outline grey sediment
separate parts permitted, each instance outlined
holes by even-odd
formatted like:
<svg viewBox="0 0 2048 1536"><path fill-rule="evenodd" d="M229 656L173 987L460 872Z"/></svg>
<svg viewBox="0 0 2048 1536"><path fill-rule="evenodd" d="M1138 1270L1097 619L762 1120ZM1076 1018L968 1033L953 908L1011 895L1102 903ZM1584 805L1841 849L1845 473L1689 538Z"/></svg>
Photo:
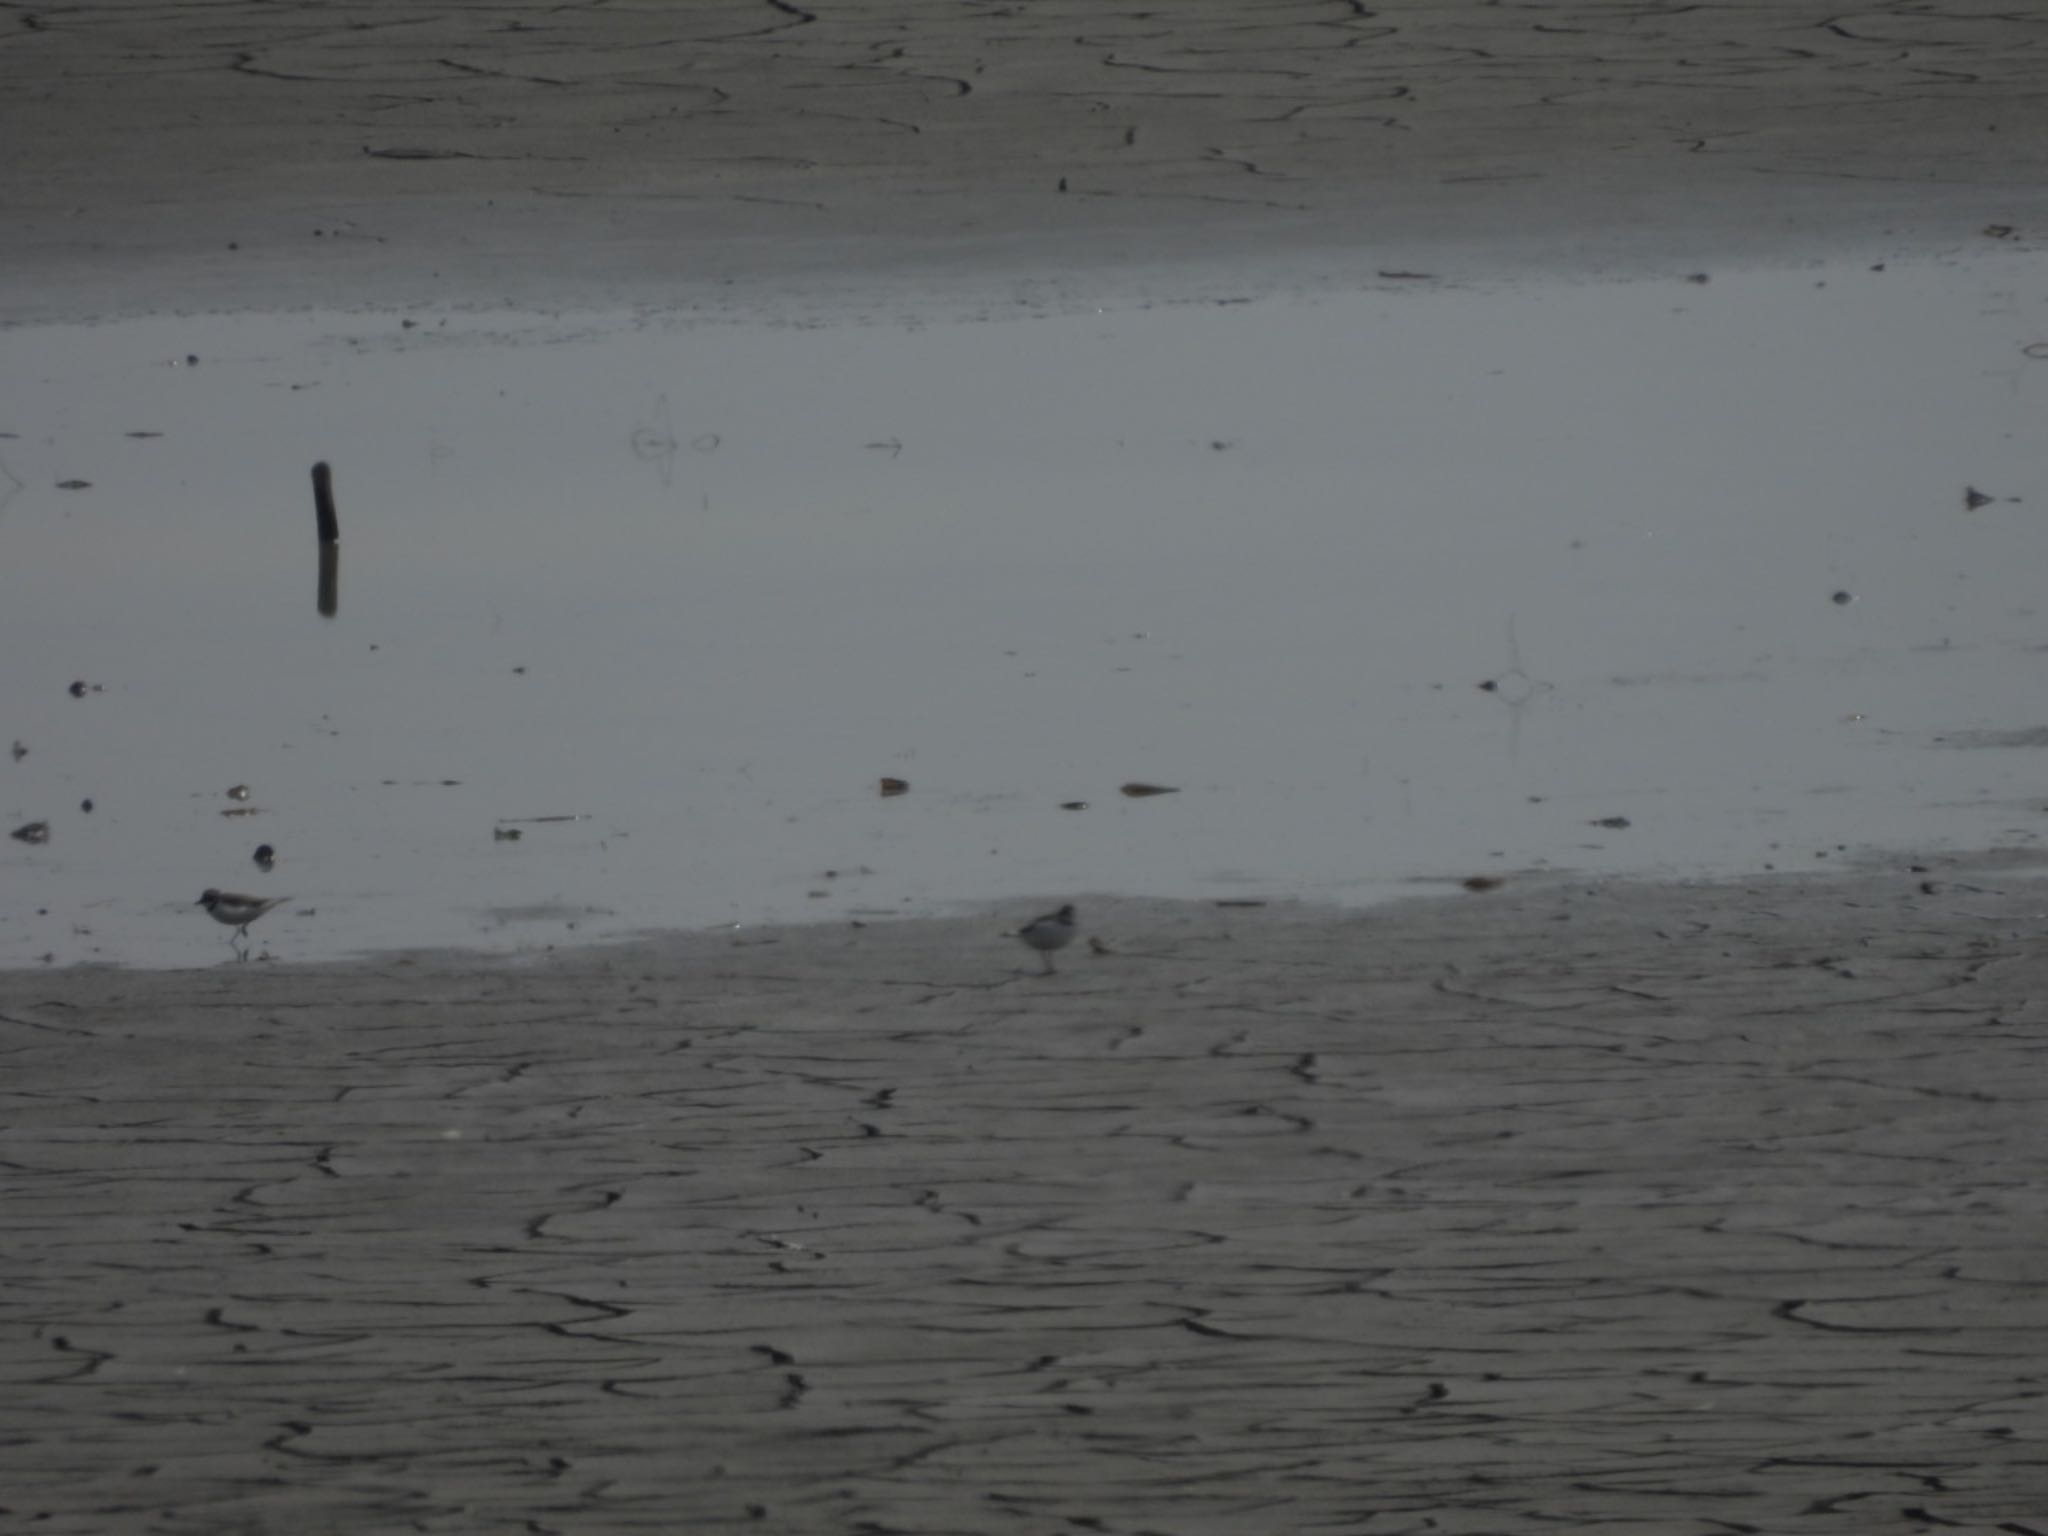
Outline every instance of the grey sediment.
<svg viewBox="0 0 2048 1536"><path fill-rule="evenodd" d="M0 1458L10 1505L52 1530L356 1528L369 1511L404 1507L410 1519L615 1532L674 1517L695 1530L990 1530L992 1515L1096 1529L1390 1528L1512 1533L1605 1522L1640 1530L1868 1530L1872 1506L1984 1530L2031 1513L2044 1303L2036 1242L2048 1124L2036 1063L2048 1011L2037 861L1989 856L1835 875L1668 884L1543 878L1363 911L1091 899L1062 973L1043 977L995 916L675 935L515 962L440 952L350 966L12 972L0 977L10 1099L0 1180L14 1217ZM107 1473L148 1466L148 1523Z"/></svg>

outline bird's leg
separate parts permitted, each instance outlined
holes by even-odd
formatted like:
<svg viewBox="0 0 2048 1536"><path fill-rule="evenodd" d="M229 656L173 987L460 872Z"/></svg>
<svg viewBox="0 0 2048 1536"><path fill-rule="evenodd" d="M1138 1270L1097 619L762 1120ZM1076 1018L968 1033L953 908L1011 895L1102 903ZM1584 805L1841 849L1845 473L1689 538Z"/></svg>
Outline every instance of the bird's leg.
<svg viewBox="0 0 2048 1536"><path fill-rule="evenodd" d="M1043 969L1042 974L1057 974L1052 955L1049 951L1040 951Z"/></svg>

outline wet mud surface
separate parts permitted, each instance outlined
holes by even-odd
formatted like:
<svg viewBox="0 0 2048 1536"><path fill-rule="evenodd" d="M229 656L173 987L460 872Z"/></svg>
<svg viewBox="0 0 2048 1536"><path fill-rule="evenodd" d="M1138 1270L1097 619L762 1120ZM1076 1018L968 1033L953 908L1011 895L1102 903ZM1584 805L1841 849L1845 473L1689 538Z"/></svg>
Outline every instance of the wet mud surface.
<svg viewBox="0 0 2048 1536"><path fill-rule="evenodd" d="M1841 878L1665 887L1542 883L1359 914L1083 901L1081 923L1110 953L1076 947L1044 978L996 919L689 938L525 967L435 956L358 970L13 973L0 978L6 1088L0 1170L11 1221L0 1462L9 1520L47 1533L360 1530L1026 1532L1827 1532L2041 1530L2043 1027L2042 895L2027 866L1990 864Z"/></svg>
<svg viewBox="0 0 2048 1536"><path fill-rule="evenodd" d="M1925 4L1550 3L1245 6L1200 0L1164 12L1124 6L914 2L809 7L772 0L626 8L600 4L348 7L247 3L179 8L45 6L15 16L0 51L12 95L0 270L26 304L67 306L120 286L122 307L249 303L257 294L333 303L338 292L558 298L567 287L638 295L752 279L779 267L844 268L846 249L798 252L789 241L1029 241L1117 230L1092 259L1181 248L1188 219L1233 222L1258 250L1334 221L1381 248L1432 231L1547 237L1583 254L1623 225L1665 224L1711 242L1840 228L1850 204L1924 215L1943 188L1984 191L1983 219L2014 217L2008 195L2037 210L2048 145L2037 100L2048 30L2028 9Z"/></svg>
<svg viewBox="0 0 2048 1536"><path fill-rule="evenodd" d="M259 1532L2043 1533L2043 889L2024 855L1965 861L1892 854L1870 874L1677 885L1524 874L1527 853L1480 821L1477 852L1428 841L1439 887L1473 893L1356 913L1080 897L1062 843L1108 846L1101 806L1152 819L1131 849L1195 847L1231 879L1272 858L1269 837L1228 860L1166 818L1203 816L1221 783L1192 752L1123 754L1043 789L1044 821L1005 853L1053 860L996 917L698 935L516 962L435 952L352 967L0 970L0 1525L69 1536ZM1848 259L1875 285L1903 251L2007 253L2017 263L2048 224L2047 25L2025 7L1187 2L1170 14L1081 4L127 5L0 12L0 321L418 305L334 347L396 357L458 311L674 306L802 322L1092 312L1107 273L1174 263L1137 297L1210 299L1314 287L1447 290L1539 269L1711 279L1685 299L1715 338L1751 295L1721 258ZM562 876L554 748L618 734L606 711L552 720L517 752L470 755L343 699L445 675L410 662L484 604L445 608L449 579L379 524L461 496L488 502L484 448L530 437L531 413L447 384L448 417L352 437L326 402L345 380L166 319L148 372L113 326L82 390L57 329L14 328L0 476L5 613L59 612L11 656L61 652L0 729L12 744L6 913L23 960L138 955L134 935L228 954L192 898L205 884L263 881L298 898L254 935L259 954L306 955L315 934L417 934L494 880L493 921L655 922L633 884L721 892L723 874L611 864L594 892ZM1876 804L1871 784L1815 765L1861 734L1887 787L1952 820L1892 819L1893 845L2011 846L2039 837L2025 582L2039 489L2023 423L2040 337L2029 279L2001 280L1973 310L1994 335L1975 353L1935 339L1977 333L1886 293L1877 322L1817 305L1766 370L1831 359L1817 419L1721 391L1757 419L1727 431L1700 414L1631 477L1549 419L1520 449L1466 410L1500 360L1479 348L1444 390L1417 389L1446 332L1358 349L1363 374L1525 484L1537 453L1566 462L1543 497L1610 521L1581 562L1572 527L1554 544L1669 634L1672 606L1792 624L1700 650L1602 642L1580 653L1516 602L1474 601L1468 563L1373 566L1466 638L1433 651L1464 754L1404 774L1473 824L1474 788L1529 799L1562 742L1611 761L1631 719L1668 745L1686 718L1697 775L1660 807L1577 771L1556 803L1581 861L1640 850L1733 790L1784 819L1787 865L1844 861ZM748 514L730 533L774 535L763 508L896 517L930 442L956 455L930 504L1035 530L1048 488L1024 475L1015 508L986 502L990 440L910 425L870 374L875 416L806 454L847 490L714 478L752 449L787 466L787 387L727 395L731 359L687 339L719 382L707 395L665 358L562 410L582 437L531 476L566 507L591 497L591 464L621 459L649 528L681 508ZM985 816L987 764L907 763L898 730L829 768L864 812ZM1282 440L1184 410L1154 427L1156 466L1280 463ZM331 458L352 544L316 610L306 469ZM1840 672L1825 709L1776 693L1689 713L1671 707L1758 685L1786 654ZM1000 930L1074 897L1084 931L1058 976ZM310 816L359 791L388 815L384 840L318 847ZM403 751L351 776L292 780L342 730ZM551 678L464 630L487 703ZM777 867L799 899L874 841L803 850ZM1802 449L1692 521L1673 486L1708 497L1778 440ZM1525 501L1451 481L1433 505L1490 509L1497 544ZM1233 632L1171 682L1193 700L1232 678ZM490 762L533 772L455 817L460 778ZM1355 711L1384 756L1433 701ZM1668 376L1709 384L1702 336L1673 331ZM1910 368L1875 366L1840 337L1908 336ZM264 542L289 521L289 632L264 610L285 567ZM1109 699L1092 631L1054 652ZM349 639L294 673L272 637ZM710 817L759 869L768 825ZM1608 373L1630 402L1670 399L1661 374ZM517 323L522 346L570 342L581 321ZM743 598L699 546L674 568ZM1182 793L1126 805L1115 786L1149 777ZM1929 427L1932 402L1966 402L1970 431ZM1761 752L1801 794L1718 754ZM205 428L207 401L231 401L240 436ZM574 560L543 539L555 605Z"/></svg>

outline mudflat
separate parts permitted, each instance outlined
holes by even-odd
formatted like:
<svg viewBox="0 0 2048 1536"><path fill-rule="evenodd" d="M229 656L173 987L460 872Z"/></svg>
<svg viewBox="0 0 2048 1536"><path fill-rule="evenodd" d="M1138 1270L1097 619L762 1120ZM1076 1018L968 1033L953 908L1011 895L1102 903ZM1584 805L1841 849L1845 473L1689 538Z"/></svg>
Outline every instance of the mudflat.
<svg viewBox="0 0 2048 1536"><path fill-rule="evenodd" d="M2043 1403L2043 887L2024 859L1893 858L1838 876L1684 883L1539 877L1362 912L1076 898L1087 935L1051 978L1002 930L1042 904L984 917L680 935L522 962L438 953L322 968L262 963L2 972L0 1524L55 1534L287 1532L1409 1533L2048 1532ZM753 3L483 6L45 6L12 14L0 43L0 318L18 321L320 305L767 307L798 293L843 316L998 294L1053 308L1147 270L1156 294L1322 282L1692 270L1706 260L2037 239L2048 188L2041 18L1945 3L1224 5Z"/></svg>
<svg viewBox="0 0 2048 1536"><path fill-rule="evenodd" d="M0 976L8 1103L0 1144L9 1226L0 1502L20 1527L54 1532L443 1530L1112 1531L1664 1532L2042 1529L2042 1104L2043 890L2025 864L2001 861L1833 877L1670 885L1533 880L1361 912L1090 900L1055 977L990 917L688 936L519 964L434 954L345 969L238 963L175 973L73 970Z"/></svg>
<svg viewBox="0 0 2048 1536"><path fill-rule="evenodd" d="M2037 215L2048 183L2048 126L2038 104L2048 31L2031 11L1885 0L1851 11L1817 0L1772 3L1320 3L1252 7L1210 0L1158 7L899 0L810 7L770 0L636 7L505 4L460 7L287 5L43 7L15 18L0 49L8 164L1 172L0 295L10 316L65 316L288 303L707 303L781 284L834 286L846 301L1017 276L1055 288L1139 262L1225 260L1352 281L1458 248L1452 270L1647 268L1859 238L1934 245Z"/></svg>

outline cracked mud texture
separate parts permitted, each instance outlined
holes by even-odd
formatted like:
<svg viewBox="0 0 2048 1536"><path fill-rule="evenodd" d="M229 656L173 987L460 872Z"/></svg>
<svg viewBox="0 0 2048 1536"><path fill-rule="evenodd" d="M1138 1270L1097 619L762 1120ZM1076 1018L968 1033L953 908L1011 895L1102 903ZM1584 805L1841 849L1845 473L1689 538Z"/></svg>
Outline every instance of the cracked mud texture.
<svg viewBox="0 0 2048 1536"><path fill-rule="evenodd" d="M1254 251L1311 231L1373 241L1432 234L1585 238L1588 225L1669 224L1722 243L1784 222L1808 237L1844 221L1928 213L1940 192L1982 191L1984 219L2038 211L2048 173L2048 120L2038 96L2048 57L2048 13L1899 0L1846 9L1834 0L1557 0L1544 4L1321 1L1265 6L1189 0L1172 8L941 0L806 7L784 0L624 8L604 4L348 5L231 0L204 8L54 3L0 10L8 223L0 235L0 282L38 303L33 279L127 278L127 305L275 297L293 266L325 274L294 296L656 295L802 265L842 270L849 241L881 239L891 262L910 244L1080 237L1079 250L1187 250L1192 226L1231 230Z"/></svg>
<svg viewBox="0 0 2048 1536"><path fill-rule="evenodd" d="M2046 893L2020 865L1665 887L1547 882L1357 914L1090 900L1083 925L1112 947L1042 979L995 919L687 937L518 965L433 956L348 969L244 965L168 974L81 970L0 975L0 1184L8 1216L0 1374L0 1524L45 1532L564 1531L1371 1533L2048 1531L2043 1157L2048 1155Z"/></svg>

